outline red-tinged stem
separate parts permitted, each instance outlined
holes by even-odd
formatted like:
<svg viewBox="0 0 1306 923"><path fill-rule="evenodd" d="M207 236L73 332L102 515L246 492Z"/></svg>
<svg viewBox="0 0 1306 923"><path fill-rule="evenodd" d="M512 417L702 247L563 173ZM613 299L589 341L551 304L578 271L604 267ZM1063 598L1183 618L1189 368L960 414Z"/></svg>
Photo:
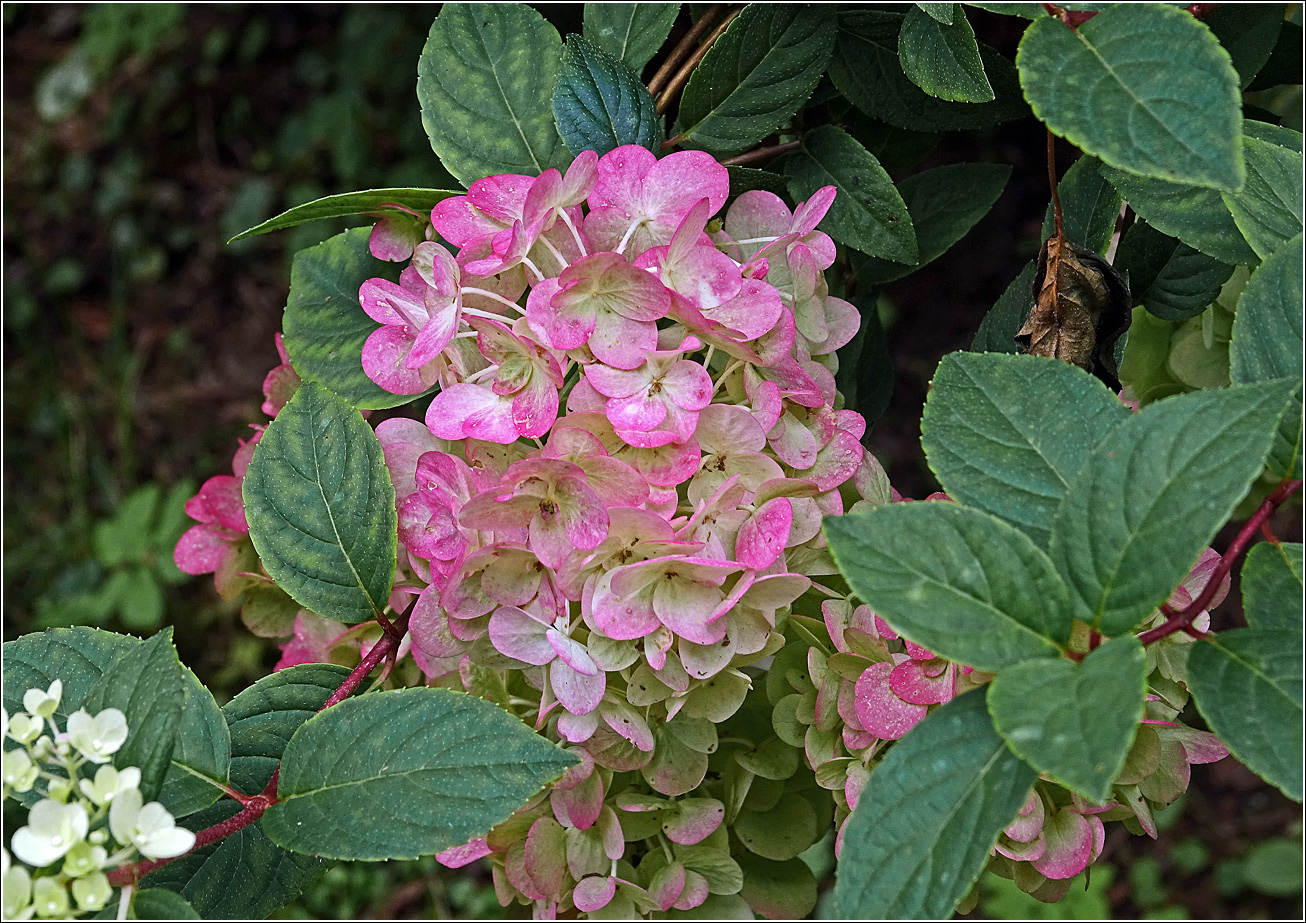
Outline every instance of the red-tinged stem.
<svg viewBox="0 0 1306 923"><path fill-rule="evenodd" d="M1268 521L1262 524L1261 530L1265 540L1277 547L1279 547L1281 543Z"/></svg>
<svg viewBox="0 0 1306 923"><path fill-rule="evenodd" d="M662 86L684 59L691 52L698 40L725 8L727 4L714 4L705 11L673 49L648 84L648 92L655 97Z"/></svg>
<svg viewBox="0 0 1306 923"><path fill-rule="evenodd" d="M240 812L224 821L198 832L194 846L184 855L226 838L257 821L278 799L277 789L279 774L278 765L263 791L257 795L247 796L229 789L227 794L245 806ZM408 621L417 603L416 597L402 615L392 623L385 619L386 632L323 705L319 712L338 703L350 695L382 661L394 655L406 632ZM169 863L178 857L139 861L118 868L106 875L111 886L122 886L134 883L151 872Z"/></svg>
<svg viewBox="0 0 1306 923"><path fill-rule="evenodd" d="M779 155L798 149L801 145L799 141L790 142L757 148L751 151L722 160L721 163L728 166L732 165L741 166L760 161L768 160Z"/></svg>
<svg viewBox="0 0 1306 923"><path fill-rule="evenodd" d="M702 44L684 63L667 84L665 88L657 98L655 110L658 115L663 115L676 98L694 70L703 59L712 46L742 11L742 7L731 11L707 37Z"/></svg>
<svg viewBox="0 0 1306 923"><path fill-rule="evenodd" d="M1208 607L1218 591L1221 583L1227 577L1236 561L1277 508L1302 486L1302 480L1285 480L1281 482L1243 526L1213 571L1209 580L1201 593L1181 611L1177 612L1167 606L1162 606L1162 612L1167 616L1164 624L1140 634L1139 639L1145 645L1153 643L1178 631L1184 631L1196 638L1208 638L1212 636L1191 627L1193 620Z"/></svg>

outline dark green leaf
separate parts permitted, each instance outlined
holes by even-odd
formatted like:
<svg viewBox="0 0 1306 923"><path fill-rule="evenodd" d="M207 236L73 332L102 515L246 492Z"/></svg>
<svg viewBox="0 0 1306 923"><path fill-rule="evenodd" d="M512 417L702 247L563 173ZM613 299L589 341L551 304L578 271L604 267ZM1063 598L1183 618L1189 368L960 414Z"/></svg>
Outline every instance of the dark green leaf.
<svg viewBox="0 0 1306 923"><path fill-rule="evenodd" d="M1260 261L1243 236L1219 193L1214 190L1145 178L1101 165L1101 172L1120 192L1141 218L1155 228L1222 262L1232 265L1254 265Z"/></svg>
<svg viewBox="0 0 1306 923"><path fill-rule="evenodd" d="M1302 637L1300 631L1282 631L1254 628L1222 632L1214 639L1194 646L1187 663L1190 688L1199 710L1214 732L1245 765L1296 801L1302 801L1303 694Z"/></svg>
<svg viewBox="0 0 1306 923"><path fill-rule="evenodd" d="M1113 5L1074 30L1054 16L1035 20L1022 37L1017 59L1022 87L1037 117L1056 133L1107 163L1141 175L1225 190L1240 189L1245 176L1239 139L1242 116L1239 79L1226 54L1210 31L1185 10L1158 4Z"/></svg>
<svg viewBox="0 0 1306 923"><path fill-rule="evenodd" d="M404 211L393 207L397 205L425 214L445 198L462 194L457 191L405 187L364 190L328 196L294 207L233 237L228 243L269 232L319 220L359 215L379 216L391 211Z"/></svg>
<svg viewBox="0 0 1306 923"><path fill-rule="evenodd" d="M1303 150L1303 136L1301 132L1268 123L1245 118L1243 125L1244 138L1253 138L1283 147L1300 154Z"/></svg>
<svg viewBox="0 0 1306 923"><path fill-rule="evenodd" d="M1042 3L1022 2L969 2L967 5L991 12L1003 15L1015 16L1027 19L1036 19L1048 15L1047 11Z"/></svg>
<svg viewBox="0 0 1306 923"><path fill-rule="evenodd" d="M727 166L730 183L730 194L732 198L750 190L759 189L779 194L785 193L787 188L787 181L783 175L766 170L737 166Z"/></svg>
<svg viewBox="0 0 1306 923"><path fill-rule="evenodd" d="M497 706L474 697L437 689L419 688L372 694L350 699L304 723L286 746L277 787L282 799L265 813L262 824L270 839L287 849L338 858L379 859L420 856L455 846L490 830L576 761Z"/></svg>
<svg viewBox="0 0 1306 923"><path fill-rule="evenodd" d="M54 714L57 722L63 728L69 714L81 708L91 690L118 657L141 642L131 637L86 627L48 629L44 632L28 634L3 645L3 707L11 715L24 711L23 694L32 687L46 690L54 679L60 679L63 689L60 703Z"/></svg>
<svg viewBox="0 0 1306 923"><path fill-rule="evenodd" d="M989 512L1021 529L1040 547L1047 548L1052 519L1066 491L1094 447L1109 431L1131 417L1127 408L1093 376L1064 362L1035 357L953 352L941 361L929 392L922 421L922 445L930 465L948 495L956 501Z"/></svg>
<svg viewBox="0 0 1306 923"><path fill-rule="evenodd" d="M371 277L397 278L397 266L372 259L368 247L369 230L360 227L343 233L296 254L292 265L290 290L283 320L285 344L295 370L306 381L316 381L362 409L387 408L410 402L415 396L392 394L371 381L362 369L361 358L364 341L379 325L364 312L359 302L359 287Z"/></svg>
<svg viewBox="0 0 1306 923"><path fill-rule="evenodd" d="M208 806L221 796L220 786L226 786L231 753L230 738L226 722L213 697L189 669L182 667L182 716L177 728L177 736L171 759L158 800L176 817L182 817Z"/></svg>
<svg viewBox="0 0 1306 923"><path fill-rule="evenodd" d="M1222 197L1240 231L1259 257L1265 260L1286 241L1303 231L1303 154L1269 142L1248 137L1243 139L1243 149L1246 161L1246 183L1238 193L1223 192Z"/></svg>
<svg viewBox="0 0 1306 923"><path fill-rule="evenodd" d="M96 525L92 535L92 544L96 557L102 565L109 567L128 561L139 561L150 548L150 528L160 496L160 489L158 484L148 484L129 495L121 504L111 520L102 521Z"/></svg>
<svg viewBox="0 0 1306 923"><path fill-rule="evenodd" d="M740 893L752 911L767 919L781 919L798 920L806 918L813 910L817 901L818 887L816 879L808 865L799 857L780 862L745 854L738 858L744 878Z"/></svg>
<svg viewBox="0 0 1306 923"><path fill-rule="evenodd" d="M806 134L799 149L785 160L790 192L795 200L804 200L826 185L835 185L839 193L820 227L838 240L869 255L908 264L915 262L918 256L917 242L908 209L888 175L873 156L842 130L833 126L824 126Z"/></svg>
<svg viewBox="0 0 1306 923"><path fill-rule="evenodd" d="M1233 382L1241 383L1282 378L1301 378L1303 373L1303 302L1305 295L1303 281L1303 236L1299 234L1283 245L1253 273L1240 297L1234 320L1230 350L1230 375Z"/></svg>
<svg viewBox="0 0 1306 923"><path fill-rule="evenodd" d="M1259 72L1248 88L1254 91L1284 84L1301 84L1303 77L1303 32L1301 23L1284 21L1274 48L1269 59Z"/></svg>
<svg viewBox="0 0 1306 923"><path fill-rule="evenodd" d="M158 798L175 747L183 705L182 667L172 644L172 628L167 628L148 639L123 651L104 672L87 694L83 707L93 716L107 708L116 708L124 713L129 730L127 740L114 755L113 764L118 767L136 766L141 770L140 792L147 803Z"/></svg>
<svg viewBox="0 0 1306 923"><path fill-rule="evenodd" d="M196 909L177 893L161 888L148 888L135 893L131 900L131 909L127 918L141 920L197 920L201 918Z"/></svg>
<svg viewBox="0 0 1306 923"><path fill-rule="evenodd" d="M561 63L561 42L556 29L525 4L445 3L433 23L418 65L418 93L424 128L445 167L465 186L487 175L502 173L536 175L551 167L564 168L570 159L557 133L550 103Z"/></svg>
<svg viewBox="0 0 1306 923"><path fill-rule="evenodd" d="M625 64L637 74L659 49L668 36L680 9L680 3L588 3L584 4L583 33L585 38Z"/></svg>
<svg viewBox="0 0 1306 923"><path fill-rule="evenodd" d="M1057 644L1067 643L1071 628L1069 599L1049 560L1023 533L983 512L945 501L885 505L863 512L825 519L824 529L837 565L853 591L901 635L946 657L991 672L1028 659L1058 656Z"/></svg>
<svg viewBox="0 0 1306 923"><path fill-rule="evenodd" d="M899 38L899 58L904 74L929 95L942 99L959 102L981 103L994 100L995 96L984 70L974 33L959 4L954 4L950 18L945 21L926 11L919 4L907 12Z"/></svg>
<svg viewBox="0 0 1306 923"><path fill-rule="evenodd" d="M145 878L147 884L180 892L207 918L261 918L293 899L328 865L324 860L283 850L268 840L259 823L244 828L232 836L172 862ZM262 679L236 696L222 710L231 731L231 783L238 791L253 794L263 790L279 762L287 742L299 726L313 715L348 675L347 669L325 663L287 668ZM184 826L196 832L234 816L242 807L233 801L224 801L185 819Z"/></svg>
<svg viewBox="0 0 1306 923"><path fill-rule="evenodd" d="M951 102L928 96L903 73L898 52L899 31L905 16L899 9L865 9L850 5L838 8L838 32L828 74L841 93L866 114L900 127L921 131L939 131L988 127L1029 114L1021 93L1017 73L1011 62L987 46L980 45L980 58L997 99L977 104Z"/></svg>
<svg viewBox="0 0 1306 923"><path fill-rule="evenodd" d="M137 630L147 630L158 626L164 616L164 605L162 591L157 580L151 571L139 563L117 572L106 587L106 596L112 593L119 616L125 626Z"/></svg>
<svg viewBox="0 0 1306 923"><path fill-rule="evenodd" d="M919 2L915 4L916 8L924 12L941 24L950 25L954 22L954 18L959 11L960 4L932 2Z"/></svg>
<svg viewBox="0 0 1306 923"><path fill-rule="evenodd" d="M1063 659L1030 661L1009 667L996 676L987 693L988 708L996 728L1013 752L1036 768L1096 804L1107 802L1113 781L1123 767L1144 712L1146 656L1136 636L1125 635L1104 643L1078 664Z"/></svg>
<svg viewBox="0 0 1306 923"><path fill-rule="evenodd" d="M1076 616L1110 637L1131 630L1165 599L1182 580L1261 471L1293 383L1275 382L1178 395L1148 405L1104 437L1072 483L1053 521L1049 552L1069 590Z"/></svg>
<svg viewBox="0 0 1306 923"><path fill-rule="evenodd" d="M1284 24L1284 8L1282 4L1268 3L1235 4L1224 3L1217 6L1206 15L1204 22L1228 52L1240 77L1240 86L1245 90L1269 60Z"/></svg>
<svg viewBox="0 0 1306 923"><path fill-rule="evenodd" d="M1113 235L1122 200L1120 195L1101 173L1101 163L1095 158L1087 155L1079 158L1058 182L1058 191L1062 204L1064 233L1072 242L1098 253L1105 253ZM1042 239L1047 240L1055 231L1052 207L1049 203L1042 226Z"/></svg>
<svg viewBox="0 0 1306 923"><path fill-rule="evenodd" d="M718 154L733 154L747 149L786 122L811 94L828 62L835 34L834 19L823 10L792 4L750 4L715 43L689 79L682 96L679 113L680 135L686 144Z"/></svg>
<svg viewBox="0 0 1306 923"><path fill-rule="evenodd" d="M1018 349L1015 338L1034 304L1032 289L1036 268L1035 262L1031 260L1008 286L995 304L983 318L970 347L971 352L1017 353Z"/></svg>
<svg viewBox="0 0 1306 923"><path fill-rule="evenodd" d="M1289 630L1301 633L1303 629L1303 545L1299 543L1282 543L1278 545L1265 542L1256 545L1249 551L1242 568L1241 577L1244 611L1248 624L1254 628Z"/></svg>
<svg viewBox="0 0 1306 923"><path fill-rule="evenodd" d="M357 410L319 385L306 381L266 430L257 447L242 486L250 536L264 567L278 585L306 609L350 625L366 621L385 609L393 577L397 542L397 519L394 490L379 442Z"/></svg>
<svg viewBox="0 0 1306 923"><path fill-rule="evenodd" d="M1034 783L1037 773L1013 755L992 727L981 692L964 694L931 713L891 750L871 775L845 830L835 890L839 911L849 919L940 919L949 918L978 877L1001 830L1012 822Z"/></svg>
<svg viewBox="0 0 1306 923"><path fill-rule="evenodd" d="M1141 304L1153 315L1169 321L1181 321L1200 314L1215 300L1224 284L1233 273L1233 267L1217 260L1155 229L1143 221L1136 221L1121 239L1114 264L1121 273L1127 275L1135 304Z"/></svg>
<svg viewBox="0 0 1306 923"><path fill-rule="evenodd" d="M859 261L857 267L859 277L875 283L888 282L908 274L931 262L960 240L992 207L1002 193L1011 174L1011 168L1005 165L974 163L962 163L927 170L902 180L897 186L909 213L918 244L918 258L911 266L876 258Z"/></svg>
<svg viewBox="0 0 1306 923"><path fill-rule="evenodd" d="M616 58L576 34L568 37L561 70L553 95L553 109L559 133L573 155L589 149L601 155L621 145L636 144L655 150L661 139L653 100L636 75Z"/></svg>

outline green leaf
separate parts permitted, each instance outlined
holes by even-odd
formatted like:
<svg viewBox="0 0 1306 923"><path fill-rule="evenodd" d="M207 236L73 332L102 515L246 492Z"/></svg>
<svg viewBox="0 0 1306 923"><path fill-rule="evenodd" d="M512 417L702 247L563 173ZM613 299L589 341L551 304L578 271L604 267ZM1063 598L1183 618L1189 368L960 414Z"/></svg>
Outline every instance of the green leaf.
<svg viewBox="0 0 1306 923"><path fill-rule="evenodd" d="M1305 296L1303 281L1303 235L1299 234L1284 244L1253 273L1239 299L1233 325L1230 352L1230 373L1232 381L1241 383L1282 378L1302 378L1303 326L1302 307Z"/></svg>
<svg viewBox="0 0 1306 923"><path fill-rule="evenodd" d="M1248 623L1252 628L1303 631L1303 545L1299 543L1283 543L1276 545L1265 542L1254 545L1248 553L1241 571L1241 583L1244 611Z"/></svg>
<svg viewBox="0 0 1306 923"><path fill-rule="evenodd" d="M1301 632L1248 628L1223 632L1210 641L1194 645L1188 659L1188 680L1197 708L1217 736L1241 762L1296 801L1302 801L1303 694L1302 641Z"/></svg>
<svg viewBox="0 0 1306 923"><path fill-rule="evenodd" d="M1253 138L1283 147L1301 154L1303 150L1303 136L1301 132L1280 126L1245 118L1243 125L1244 138Z"/></svg>
<svg viewBox="0 0 1306 923"><path fill-rule="evenodd" d="M109 707L123 711L129 730L127 740L114 755L113 764L118 767L137 766L141 771L140 791L146 802L158 799L169 766L178 733L183 704L182 668L172 643L172 628L166 628L149 639L126 649L110 664L87 694L83 706L92 716Z"/></svg>
<svg viewBox="0 0 1306 923"><path fill-rule="evenodd" d="M1030 661L1009 667L996 676L987 693L988 708L996 728L1017 755L1058 782L1098 804L1106 802L1114 780L1123 767L1144 712L1147 658L1136 636L1125 635L1102 644L1078 664L1063 659Z"/></svg>
<svg viewBox="0 0 1306 923"><path fill-rule="evenodd" d="M3 645L3 707L11 715L24 711L23 696L26 690L33 688L47 689L54 679L60 679L63 689L60 703L55 712L55 719L62 728L66 725L67 716L81 708L91 690L117 658L141 642L127 636L85 627L49 629L43 632L28 634Z"/></svg>
<svg viewBox="0 0 1306 923"><path fill-rule="evenodd" d="M959 10L960 4L932 2L920 2L915 4L916 8L924 12L938 22L944 25L950 25L954 22L954 18Z"/></svg>
<svg viewBox="0 0 1306 923"><path fill-rule="evenodd" d="M969 2L967 5L998 14L1013 16L1029 19L1036 19L1048 15L1047 11L1043 4L1030 2Z"/></svg>
<svg viewBox="0 0 1306 923"><path fill-rule="evenodd" d="M1053 521L1049 552L1069 590L1076 617L1110 637L1131 630L1171 594L1232 512L1262 468L1281 415L1292 389L1292 383L1276 382L1179 395L1150 404L1102 438L1072 484Z"/></svg>
<svg viewBox="0 0 1306 923"><path fill-rule="evenodd" d="M836 374L836 386L845 399L845 407L857 410L871 427L887 410L894 386L893 367L884 330L874 303L864 299L854 298L850 301L860 312L861 324L854 338L838 350L839 368Z"/></svg>
<svg viewBox="0 0 1306 923"><path fill-rule="evenodd" d="M420 856L458 845L498 824L577 760L496 706L473 697L437 689L420 688L377 693L347 700L304 723L287 745L278 782L279 801L262 818L267 836L284 848L337 858L378 859Z"/></svg>
<svg viewBox="0 0 1306 923"><path fill-rule="evenodd" d="M1238 193L1223 192L1222 197L1240 231L1259 257L1265 260L1286 241L1303 232L1302 154L1269 142L1249 137L1243 139L1243 149L1246 162L1246 183Z"/></svg>
<svg viewBox="0 0 1306 923"><path fill-rule="evenodd" d="M406 187L363 190L327 196L291 208L282 213L236 235L228 243L258 235L319 220L361 215L380 216L389 211L407 212L397 206L426 214L441 200L463 194L459 191Z"/></svg>
<svg viewBox="0 0 1306 923"><path fill-rule="evenodd" d="M592 149L601 155L621 145L636 144L654 150L660 141L660 127L653 100L645 87L630 69L605 51L576 35L570 35L567 41L562 66L554 92L552 104L559 134L573 154Z"/></svg>
<svg viewBox="0 0 1306 923"><path fill-rule="evenodd" d="M964 163L943 166L921 172L898 182L897 188L907 208L918 244L918 259L909 265L871 257L857 263L858 277L878 284L894 280L917 270L940 256L961 239L992 207L1004 190L1011 174L1011 168L1002 164Z"/></svg>
<svg viewBox="0 0 1306 923"><path fill-rule="evenodd" d="M1196 250L1173 237L1164 234L1142 221L1136 221L1121 239L1115 262L1116 269L1127 276L1135 304L1141 304L1153 315L1169 321L1181 321L1199 315L1215 300L1224 284L1233 273L1233 267Z"/></svg>
<svg viewBox="0 0 1306 923"><path fill-rule="evenodd" d="M298 895L329 864L320 858L288 852L269 841L259 824L253 824L227 838L180 858L147 876L145 883L179 892L206 918L263 918ZM252 795L264 789L294 731L317 711L350 672L344 668L324 663L290 667L264 678L239 694L221 710L231 731L231 784L239 791ZM184 826L196 832L234 816L242 806L232 801L223 801L185 819Z"/></svg>
<svg viewBox="0 0 1306 923"><path fill-rule="evenodd" d="M1239 230L1221 195L1215 190L1141 177L1102 165L1100 171L1119 191L1141 218L1155 228L1222 262L1232 265L1254 265L1260 261Z"/></svg>
<svg viewBox="0 0 1306 923"><path fill-rule="evenodd" d="M668 36L680 9L680 3L585 3L583 18L583 34L586 39L604 50L638 74L660 48Z"/></svg>
<svg viewBox="0 0 1306 923"><path fill-rule="evenodd" d="M922 421L922 445L931 468L951 499L990 513L1019 528L1041 548L1047 548L1052 519L1069 486L1096 444L1111 430L1131 417L1130 412L1098 379L1066 363L1038 357L953 352L941 361L928 394Z"/></svg>
<svg viewBox="0 0 1306 923"><path fill-rule="evenodd" d="M1057 644L1067 643L1071 628L1069 599L1049 560L1023 533L983 512L943 501L885 505L867 511L826 519L824 529L837 565L853 591L899 633L945 657L993 672L1027 659L1058 656Z"/></svg>
<svg viewBox="0 0 1306 923"><path fill-rule="evenodd" d="M1031 260L1008 286L995 304L986 314L977 330L970 348L971 352L992 352L1013 354L1019 351L1014 338L1028 316L1034 302L1032 287L1036 269L1035 262Z"/></svg>
<svg viewBox="0 0 1306 923"><path fill-rule="evenodd" d="M842 94L862 112L899 127L922 131L940 131L988 127L1028 115L1029 111L1021 94L1017 72L1012 62L985 45L979 45L980 57L996 98L986 103L958 103L938 99L925 93L903 73L898 51L899 31L905 17L898 9L867 9L849 5L837 9L838 30L828 76Z"/></svg>
<svg viewBox="0 0 1306 923"><path fill-rule="evenodd" d="M899 37L898 47L900 63L908 78L931 96L950 101L980 103L994 100L995 96L984 70L974 33L959 4L955 4L948 19L944 20L925 10L918 4L907 12Z"/></svg>
<svg viewBox="0 0 1306 923"><path fill-rule="evenodd" d="M745 854L739 857L739 865L744 876L740 894L752 912L768 919L783 919L796 920L805 919L816 906L818 891L817 881L808 865L799 857L780 862Z"/></svg>
<svg viewBox="0 0 1306 923"><path fill-rule="evenodd" d="M394 490L376 435L355 409L314 382L305 382L266 430L257 447L243 483L243 495L251 539L268 574L297 602L314 612L350 625L368 620L385 609L393 577L397 542L397 519Z"/></svg>
<svg viewBox="0 0 1306 923"><path fill-rule="evenodd" d="M369 230L357 227L297 253L292 263L290 291L283 319L284 343L296 371L306 381L316 381L362 409L390 408L412 401L415 396L392 394L370 380L362 369L361 358L364 342L379 325L366 314L359 303L359 287L371 277L397 279L397 266L372 259L368 248Z"/></svg>
<svg viewBox="0 0 1306 923"><path fill-rule="evenodd" d="M110 582L117 610L124 625L137 630L147 630L158 626L164 616L164 604L162 591L153 573L141 564L117 572Z"/></svg>
<svg viewBox="0 0 1306 923"><path fill-rule="evenodd" d="M1280 4L1221 4L1210 11L1203 20L1230 56L1233 64L1239 75L1241 88L1246 89L1269 60L1284 24L1284 9Z"/></svg>
<svg viewBox="0 0 1306 923"><path fill-rule="evenodd" d="M811 93L825 69L833 46L835 27L833 19L826 11L794 4L751 4L733 21L695 69L685 88L679 111L680 135L684 143L717 154L733 154L747 149L787 122Z"/></svg>
<svg viewBox="0 0 1306 923"><path fill-rule="evenodd" d="M1064 233L1072 242L1098 253L1105 253L1113 235L1122 200L1120 195L1102 174L1100 161L1090 156L1081 156L1066 172L1057 185L1062 204ZM1052 206L1049 202L1042 226L1042 238L1046 240L1052 236L1055 229Z"/></svg>
<svg viewBox="0 0 1306 923"><path fill-rule="evenodd" d="M1017 55L1021 84L1035 115L1054 132L1110 165L1145 176L1225 190L1241 189L1245 174L1239 142L1242 118L1239 79L1226 53L1208 29L1185 10L1157 4L1122 4L1106 9L1074 30L1054 16L1035 20L1023 35Z"/></svg>
<svg viewBox="0 0 1306 923"><path fill-rule="evenodd" d="M146 920L197 920L201 918L197 910L178 894L162 888L149 888L137 892L131 899L131 908L127 919Z"/></svg>
<svg viewBox="0 0 1306 923"><path fill-rule="evenodd" d="M555 127L550 103L561 60L561 42L556 29L534 10L522 4L445 3L433 23L418 65L418 94L424 127L436 153L450 173L466 185L487 175L502 173L536 175L549 168L565 168L570 159Z"/></svg>
<svg viewBox="0 0 1306 923"><path fill-rule="evenodd" d="M182 716L177 728L176 741L158 800L176 817L183 817L214 803L222 794L220 786L226 786L231 755L230 736L226 722L213 696L190 670L182 667Z"/></svg>
<svg viewBox="0 0 1306 923"><path fill-rule="evenodd" d="M143 558L150 547L150 528L160 496L160 487L156 484L147 484L124 499L111 519L97 523L92 535L92 544L97 560L107 568L128 561L137 561Z"/></svg>
<svg viewBox="0 0 1306 923"><path fill-rule="evenodd" d="M890 750L872 774L846 827L834 894L841 913L849 919L947 919L977 879L1001 830L1013 821L1035 781L1037 773L1014 756L992 727L982 693L968 692L931 713Z"/></svg>
<svg viewBox="0 0 1306 923"><path fill-rule="evenodd" d="M785 160L790 192L795 200L805 200L825 185L835 185L838 194L820 227L838 240L871 256L911 264L918 259L917 241L905 203L877 159L841 129L828 125L805 134L801 147Z"/></svg>
<svg viewBox="0 0 1306 923"><path fill-rule="evenodd" d="M1301 84L1303 79L1303 29L1300 23L1286 20L1281 28L1277 41L1269 59L1248 87L1249 90L1261 90L1285 84Z"/></svg>
<svg viewBox="0 0 1306 923"><path fill-rule="evenodd" d="M766 170L731 165L727 166L731 198L736 197L744 192L759 189L776 193L781 195L786 192L787 186L786 179L783 175Z"/></svg>

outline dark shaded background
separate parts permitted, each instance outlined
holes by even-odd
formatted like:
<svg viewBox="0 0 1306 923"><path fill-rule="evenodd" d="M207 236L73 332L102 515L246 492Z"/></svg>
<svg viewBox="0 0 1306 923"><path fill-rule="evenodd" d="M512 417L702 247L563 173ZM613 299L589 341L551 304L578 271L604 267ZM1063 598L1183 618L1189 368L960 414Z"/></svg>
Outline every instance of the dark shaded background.
<svg viewBox="0 0 1306 923"><path fill-rule="evenodd" d="M96 525L113 521L135 490L152 483L182 499L209 475L228 473L231 454L260 414L262 377L279 361L273 343L288 285L290 253L342 230L346 222L324 222L229 245L224 240L289 206L331 193L380 186L452 186L422 133L414 90L416 62L436 6L35 6L4 6L4 637L94 617L114 630L153 630L98 611L120 565L96 556ZM901 493L919 498L937 489L919 452L919 418L928 382L941 355L967 346L985 312L1034 253L1047 197L1043 132L1032 119L985 132L950 135L921 163L894 176L945 163L976 160L1010 164L1014 178L990 214L943 259L886 289L896 391L870 441ZM1288 836L1300 843L1300 809L1232 761L1195 768L1193 791L1158 842L1112 834L1095 893L1123 918L1155 910L1201 917L1299 916L1301 892L1272 898L1246 881L1244 858L1257 842ZM183 659L224 699L271 669L277 650L247 633L207 579L167 574L171 547L161 540L145 551L140 565L154 574ZM445 879L426 861L336 869L288 912L294 915L493 915L500 911L481 881ZM970 9L978 37L1011 55L1025 22ZM580 29L580 5L540 5L563 34ZM1095 917L1099 906L1070 898L1050 914ZM993 900L981 912L1025 916L1040 908ZM1299 535L1300 511L1288 511L1276 523L1281 537Z"/></svg>

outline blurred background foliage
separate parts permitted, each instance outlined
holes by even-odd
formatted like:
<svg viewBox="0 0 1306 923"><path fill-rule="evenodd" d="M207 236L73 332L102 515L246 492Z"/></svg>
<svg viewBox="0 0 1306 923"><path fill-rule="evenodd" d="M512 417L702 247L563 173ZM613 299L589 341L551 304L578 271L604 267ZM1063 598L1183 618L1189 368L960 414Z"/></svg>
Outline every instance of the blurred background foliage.
<svg viewBox="0 0 1306 923"><path fill-rule="evenodd" d="M190 522L182 507L205 478L230 471L231 454L262 416L260 384L278 360L275 345L292 253L340 231L346 222L320 222L227 246L227 238L287 208L333 192L387 186L455 187L424 137L414 91L416 62L437 5L266 6L154 4L4 5L4 451L4 638L59 625L87 624L144 635L173 624L182 658L224 700L270 670L279 652L247 632L207 579L187 578L172 565L172 547ZM1158 841L1122 836L1108 843L1103 862L1058 905L1042 905L999 878L985 878L974 918L1076 919L1301 916L1301 810L1228 759L1199 769L1190 796L1167 812ZM1046 196L1039 126L1015 122L986 132L883 139L879 155L892 174L964 160L1011 164L1016 174L994 209L947 258L884 289L880 298L894 365L895 393L871 445L905 495L922 496L935 489L918 450L918 420L929 378L943 353L967 346L984 313L1037 249ZM279 915L288 918L495 918L503 915L486 874L446 873L430 859L336 866ZM969 9L979 38L1011 56L1024 22ZM580 4L541 6L562 34L580 29ZM1300 128L1300 87L1292 98L1262 100ZM804 856L828 882L833 858L827 842Z"/></svg>

